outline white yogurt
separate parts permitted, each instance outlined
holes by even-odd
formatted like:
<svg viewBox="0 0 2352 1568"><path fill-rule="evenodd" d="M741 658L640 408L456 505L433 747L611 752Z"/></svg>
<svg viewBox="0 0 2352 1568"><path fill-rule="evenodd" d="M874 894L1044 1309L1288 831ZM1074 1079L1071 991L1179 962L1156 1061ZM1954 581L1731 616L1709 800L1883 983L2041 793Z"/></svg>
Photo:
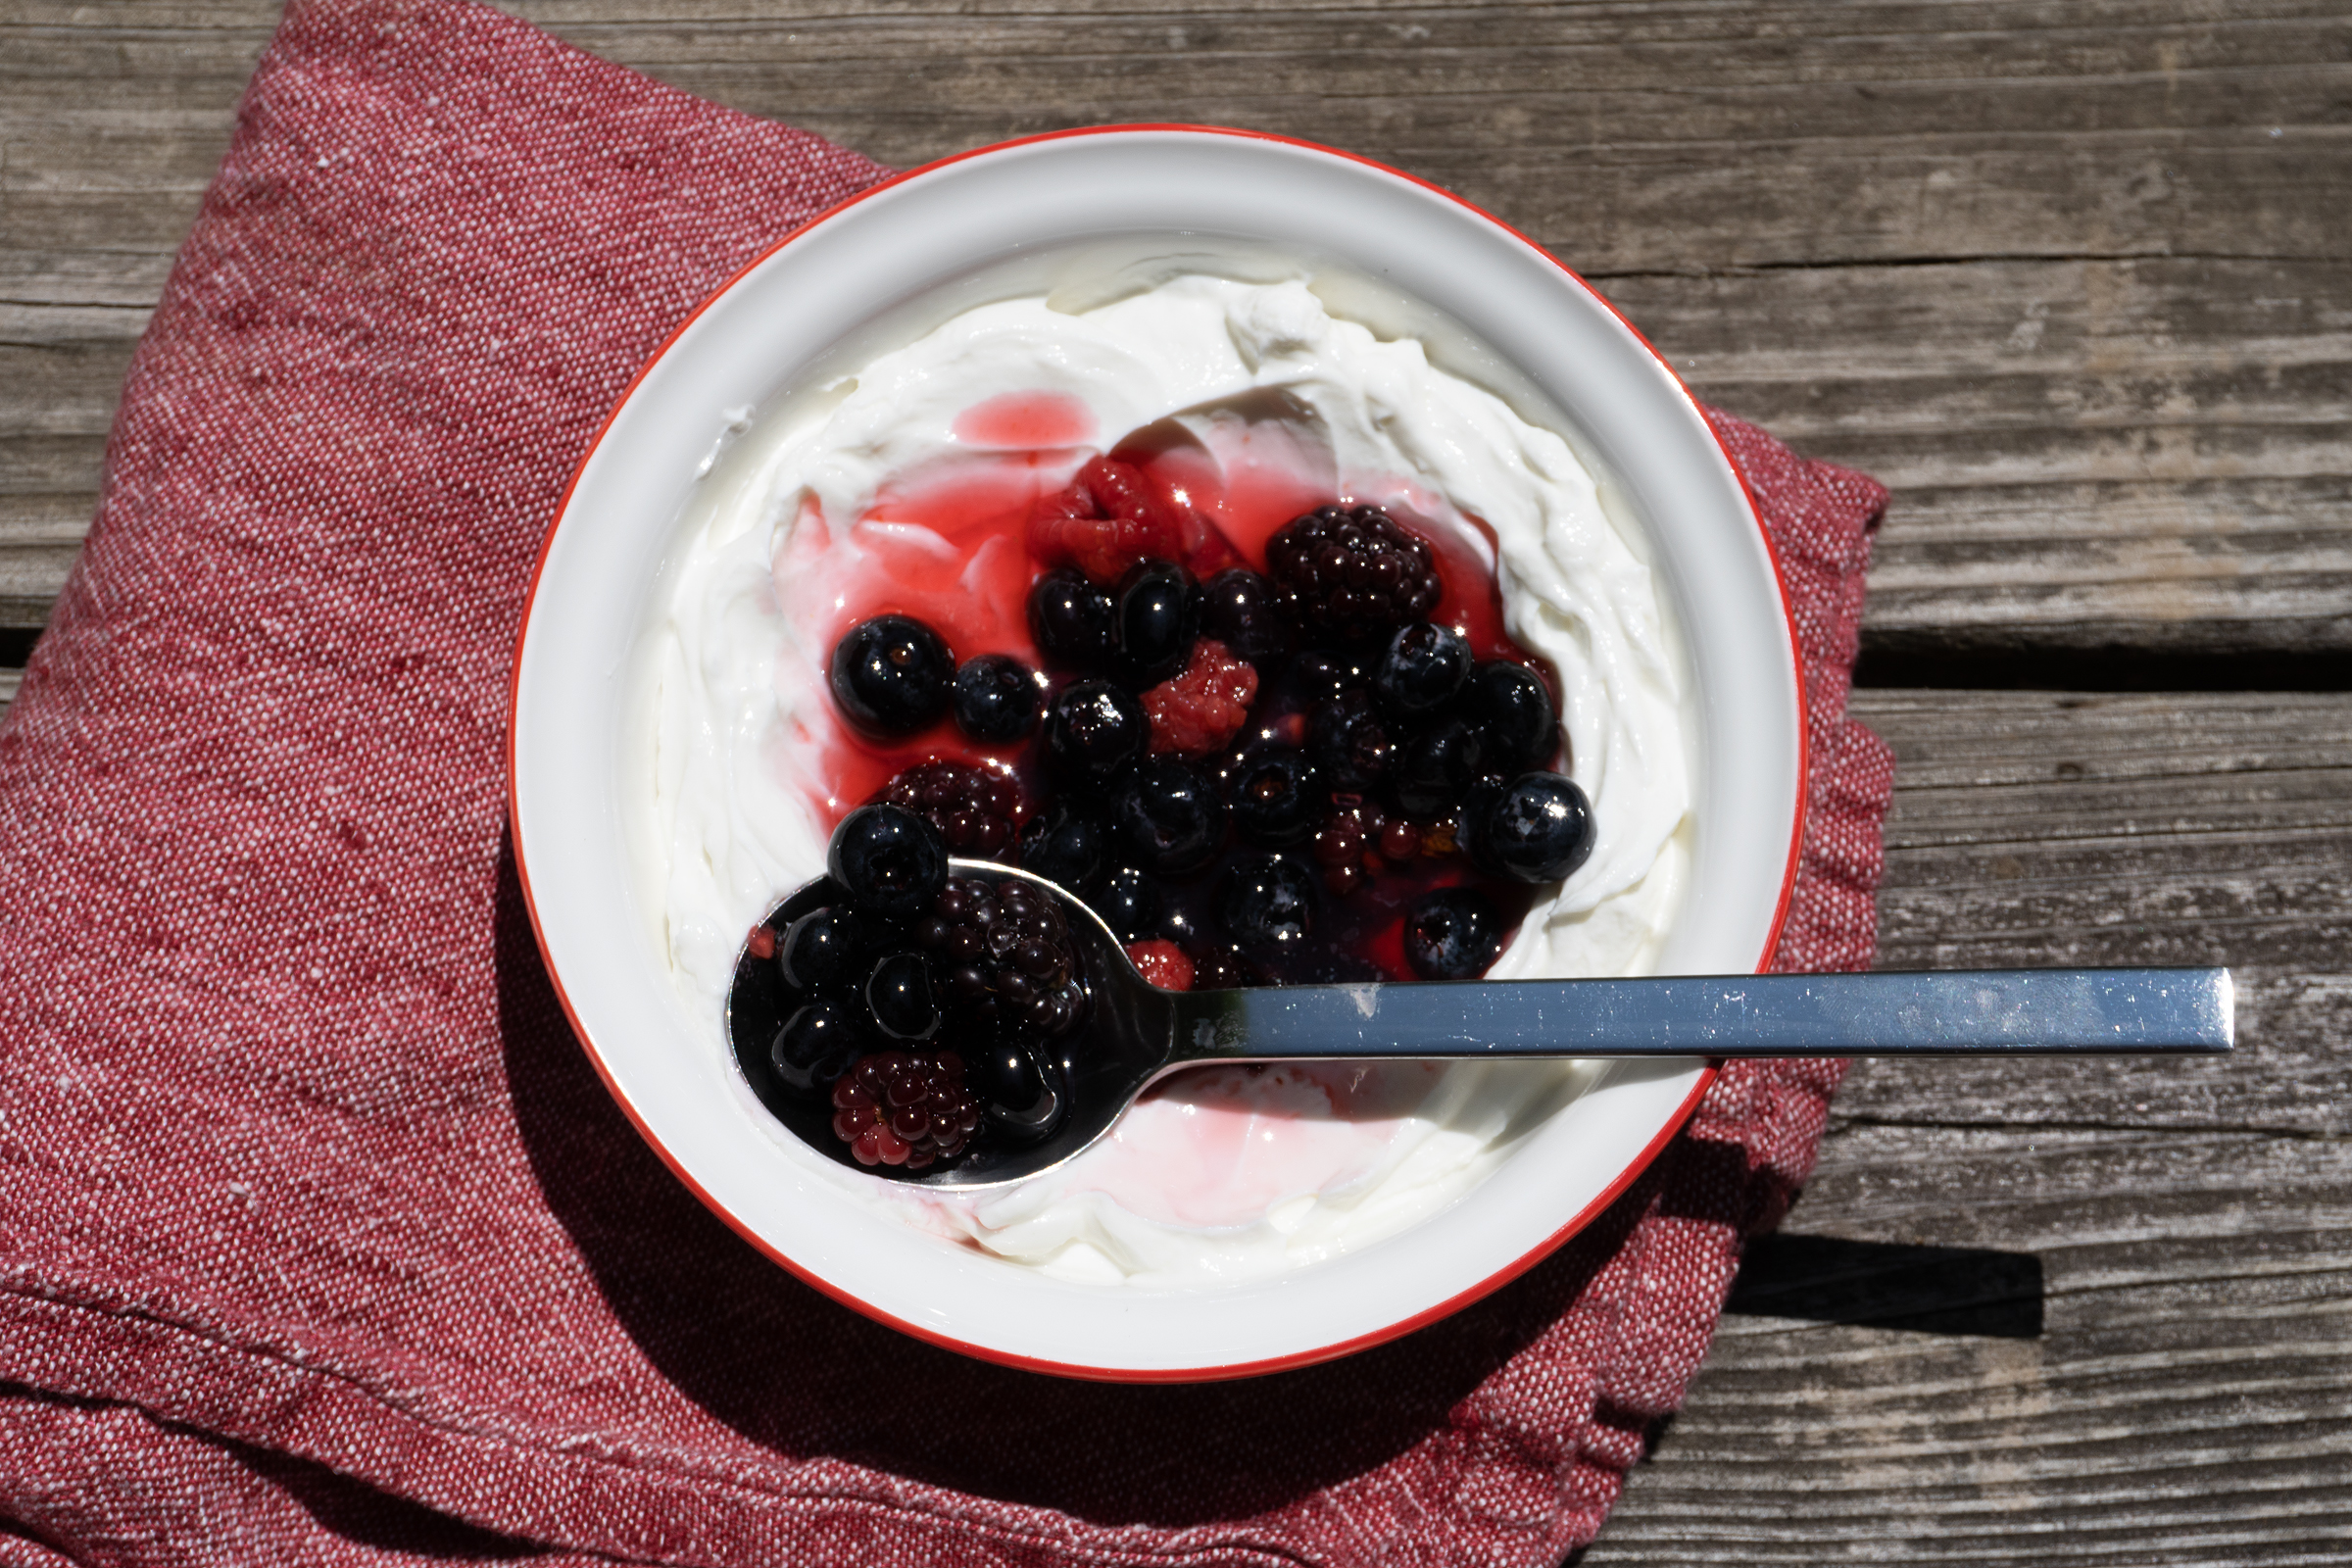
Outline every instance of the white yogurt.
<svg viewBox="0 0 2352 1568"><path fill-rule="evenodd" d="M1075 314L1034 297L976 307L749 429L705 483L671 564L664 612L653 628L644 754L629 786L637 857L669 970L719 1053L721 1007L741 937L784 893L821 873L828 824L858 798L843 798L844 734L826 689L825 664L839 632L869 613L878 573L903 609L938 624L961 658L985 651L957 626L1020 626L1023 563L978 557L927 525L908 497L949 482L995 485L1009 509L1060 488L1086 458L1148 426L1243 484L1393 507L1424 527L1454 529L1492 563L1512 639L1558 673L1573 776L1592 800L1598 845L1577 873L1544 894L1491 972L1496 978L1649 971L1684 895L1690 857L1691 783L1681 667L1651 575L1604 512L1593 479L1559 434L1529 424L1492 394L1430 364L1419 341L1388 340L1330 313L1305 279L1250 284L1194 272ZM1058 1171L1007 1189L955 1196L838 1171L891 1212L986 1252L1061 1277L1157 1286L1259 1277L1359 1248L1432 1213L1477 1183L1529 1127L1592 1082L1590 1063L1219 1068L1183 1076L1138 1106L1110 1139ZM1039 395L1071 413L1060 430L1028 432L986 413L1007 394Z"/></svg>

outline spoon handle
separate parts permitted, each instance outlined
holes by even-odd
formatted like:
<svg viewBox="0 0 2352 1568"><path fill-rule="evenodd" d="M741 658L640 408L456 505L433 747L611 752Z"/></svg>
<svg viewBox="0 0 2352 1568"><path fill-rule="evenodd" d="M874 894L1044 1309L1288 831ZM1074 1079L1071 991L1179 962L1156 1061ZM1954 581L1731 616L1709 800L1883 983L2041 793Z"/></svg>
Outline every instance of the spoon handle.
<svg viewBox="0 0 2352 1568"><path fill-rule="evenodd" d="M1177 999L1176 1059L1212 1059L1552 1056L1576 1057L2218 1054L2233 1049L2232 982L2226 968L2118 968L2082 970L2001 970L1314 986L1189 993Z"/></svg>

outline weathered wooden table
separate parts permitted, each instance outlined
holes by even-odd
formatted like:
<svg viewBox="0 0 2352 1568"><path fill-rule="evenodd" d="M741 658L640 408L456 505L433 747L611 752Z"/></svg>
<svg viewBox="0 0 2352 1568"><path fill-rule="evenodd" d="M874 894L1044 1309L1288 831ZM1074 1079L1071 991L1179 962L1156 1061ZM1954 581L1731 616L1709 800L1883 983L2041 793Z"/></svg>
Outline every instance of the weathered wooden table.
<svg viewBox="0 0 2352 1568"><path fill-rule="evenodd" d="M1639 322L1705 398L1891 484L1854 706L1901 754L1881 927L1886 965L2230 962L2245 981L2241 1052L2218 1064L1866 1064L1840 1097L1817 1175L1782 1236L1753 1254L1709 1365L1586 1562L2321 1563L2352 1559L2352 16L2338 0L1869 3L1675 0L1457 6L1082 0L1051 11L993 0L530 0L514 8L595 53L905 165L1025 131L1155 119L1260 126L1359 150L1459 190L1550 245ZM0 1L0 652L21 666L87 523L123 365L227 136L238 91L274 20L272 0Z"/></svg>

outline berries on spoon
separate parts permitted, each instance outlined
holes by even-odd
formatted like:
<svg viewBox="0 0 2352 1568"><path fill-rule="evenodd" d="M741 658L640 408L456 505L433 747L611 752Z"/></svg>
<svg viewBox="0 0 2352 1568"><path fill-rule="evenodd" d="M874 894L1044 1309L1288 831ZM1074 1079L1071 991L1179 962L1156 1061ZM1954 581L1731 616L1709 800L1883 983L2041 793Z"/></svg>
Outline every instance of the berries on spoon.
<svg viewBox="0 0 2352 1568"><path fill-rule="evenodd" d="M887 614L859 623L834 647L828 674L832 693L843 712L860 729L885 737L912 734L939 720L950 706L956 663L946 642L927 625L906 615Z"/></svg>
<svg viewBox="0 0 2352 1568"><path fill-rule="evenodd" d="M812 992L847 978L865 938L855 912L844 906L824 906L794 919L775 949L779 971L786 984L799 991Z"/></svg>
<svg viewBox="0 0 2352 1568"><path fill-rule="evenodd" d="M770 1046L769 1061L778 1078L795 1093L810 1094L844 1074L859 1053L857 1030L848 1010L837 1000L819 996L797 1008L779 1028Z"/></svg>
<svg viewBox="0 0 2352 1568"><path fill-rule="evenodd" d="M1503 934L1501 920L1492 901L1474 889L1455 887L1435 890L1414 903L1405 920L1402 946L1407 962L1421 979L1437 981L1472 979L1484 973L1498 954Z"/></svg>
<svg viewBox="0 0 2352 1568"><path fill-rule="evenodd" d="M863 990L869 1012L881 1033L898 1042L918 1042L928 1040L940 1029L941 1011L933 997L929 964L922 953L903 952L884 956L874 967Z"/></svg>
<svg viewBox="0 0 2352 1568"><path fill-rule="evenodd" d="M912 917L928 907L947 881L948 849L939 831L925 818L897 805L875 804L853 809L837 826L828 845L827 869L858 911L893 921Z"/></svg>
<svg viewBox="0 0 2352 1568"><path fill-rule="evenodd" d="M1474 865L1491 875L1510 877L1526 883L1544 883L1568 876L1590 857L1595 840L1591 803L1577 784L1557 773L1533 770L1505 783L1479 786L1465 801L1460 819L1461 847Z"/></svg>
<svg viewBox="0 0 2352 1568"><path fill-rule="evenodd" d="M1042 701L1042 690L1037 673L1015 658L1002 654L986 654L965 662L956 672L953 710L959 728L971 739L988 744L1011 744L1024 738L1034 728Z"/></svg>

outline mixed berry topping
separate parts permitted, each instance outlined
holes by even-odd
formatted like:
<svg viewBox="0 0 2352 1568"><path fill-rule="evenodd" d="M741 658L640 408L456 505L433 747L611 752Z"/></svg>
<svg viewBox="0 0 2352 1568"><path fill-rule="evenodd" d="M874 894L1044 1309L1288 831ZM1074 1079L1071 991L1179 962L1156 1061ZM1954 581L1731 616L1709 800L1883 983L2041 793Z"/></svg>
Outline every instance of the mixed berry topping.
<svg viewBox="0 0 2352 1568"><path fill-rule="evenodd" d="M1149 982L1173 992L1368 978L1459 980L1485 973L1537 894L1583 863L1594 841L1590 802L1559 767L1562 726L1546 678L1506 639L1474 557L1374 506L1332 504L1292 518L1249 553L1146 458L1102 457L1016 525L1030 562L1024 615L1003 651L957 653L923 620L893 612L856 623L833 652L830 684L851 732L895 770L870 801L843 817L829 849L830 903L756 932L745 964L776 998L767 1065L784 1092L829 1111L846 1156L878 1168L926 1170L977 1147L1050 1137L1084 1078L1092 995L1061 906L1022 877L949 875L948 856L1014 864L1087 902Z"/></svg>

